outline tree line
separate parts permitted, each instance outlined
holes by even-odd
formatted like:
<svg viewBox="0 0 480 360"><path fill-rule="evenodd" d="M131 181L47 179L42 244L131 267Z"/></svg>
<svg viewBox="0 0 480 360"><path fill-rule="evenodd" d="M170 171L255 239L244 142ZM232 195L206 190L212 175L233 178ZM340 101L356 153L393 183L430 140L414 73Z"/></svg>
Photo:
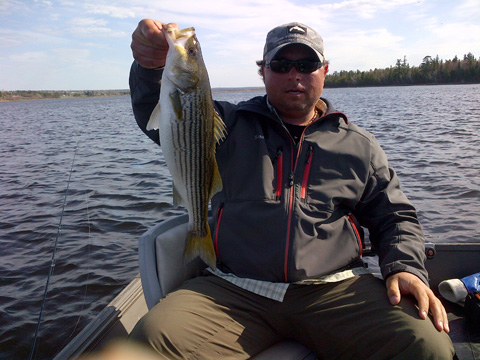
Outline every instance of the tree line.
<svg viewBox="0 0 480 360"><path fill-rule="evenodd" d="M405 55L403 59L397 59L396 65L385 69L376 69L368 71L336 71L332 74L328 74L325 80L325 87L347 87L380 86L417 85L442 84L453 84L480 83L480 58L476 59L472 53L467 53L462 60L456 56L451 60L445 60L439 59L438 55L434 58L430 56L425 56L421 64L417 67L409 65Z"/></svg>

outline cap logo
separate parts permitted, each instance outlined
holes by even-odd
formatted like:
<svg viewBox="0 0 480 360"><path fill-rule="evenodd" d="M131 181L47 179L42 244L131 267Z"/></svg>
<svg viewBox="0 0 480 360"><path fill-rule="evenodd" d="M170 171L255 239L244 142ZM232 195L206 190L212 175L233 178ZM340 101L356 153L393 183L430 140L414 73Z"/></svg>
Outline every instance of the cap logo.
<svg viewBox="0 0 480 360"><path fill-rule="evenodd" d="M306 33L306 29L301 27L297 25L298 26L294 26L288 29L289 33L305 34Z"/></svg>

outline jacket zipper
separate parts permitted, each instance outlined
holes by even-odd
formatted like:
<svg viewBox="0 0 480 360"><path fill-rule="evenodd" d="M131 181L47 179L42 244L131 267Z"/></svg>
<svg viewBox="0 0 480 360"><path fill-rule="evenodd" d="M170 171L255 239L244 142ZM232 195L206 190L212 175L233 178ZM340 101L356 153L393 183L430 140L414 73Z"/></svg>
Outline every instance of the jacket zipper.
<svg viewBox="0 0 480 360"><path fill-rule="evenodd" d="M295 171L298 159L301 152L302 145L303 141L303 132L300 140L296 156L292 158L291 171L288 178L288 186L290 190L289 200L288 207L288 216L287 229L285 250L284 267L284 276L285 282L288 282L288 264L289 252L291 228L292 219L293 211L294 190L295 178ZM293 145L293 141L291 140L291 150L292 156L295 152L295 149Z"/></svg>
<svg viewBox="0 0 480 360"><path fill-rule="evenodd" d="M355 221L352 215L348 215L347 217L353 229L359 245L359 257L361 257L363 252L363 247L361 239L361 237L355 224Z"/></svg>
<svg viewBox="0 0 480 360"><path fill-rule="evenodd" d="M217 224L215 233L214 246L217 259L220 259L219 255L218 246L218 242L219 230L221 219L223 212L223 205L218 209L217 214Z"/></svg>
<svg viewBox="0 0 480 360"><path fill-rule="evenodd" d="M293 155L292 158L291 171L288 178L288 184L290 191L288 209L288 218L285 250L284 267L284 281L288 283L288 264L289 252L291 228L293 208L294 192L295 176L295 172L299 156L301 152L303 141L305 131L308 125L303 132L298 143L298 147L297 152L295 158ZM313 154L313 146L309 146L309 155L307 152L307 158L308 172L310 171L311 161ZM292 156L295 152L295 150L291 136L290 137L291 150ZM303 191L303 182L308 181L308 175L305 181L305 174L302 180L302 193Z"/></svg>
<svg viewBox="0 0 480 360"><path fill-rule="evenodd" d="M306 199L306 193L311 166L313 154L313 145L310 145L307 152L307 157L302 181L301 194L301 199Z"/></svg>
<svg viewBox="0 0 480 360"><path fill-rule="evenodd" d="M285 256L284 263L284 274L285 282L288 282L288 263L289 251L290 237L291 229L293 201L294 189L293 190L294 182L294 172L292 171L289 175L289 179L288 177L290 191L288 211L287 233L286 238Z"/></svg>
<svg viewBox="0 0 480 360"><path fill-rule="evenodd" d="M276 200L279 200L281 196L282 192L283 169L283 152L281 148L279 148L277 152L275 160L276 160L276 167L277 165L276 174L276 187L275 194Z"/></svg>

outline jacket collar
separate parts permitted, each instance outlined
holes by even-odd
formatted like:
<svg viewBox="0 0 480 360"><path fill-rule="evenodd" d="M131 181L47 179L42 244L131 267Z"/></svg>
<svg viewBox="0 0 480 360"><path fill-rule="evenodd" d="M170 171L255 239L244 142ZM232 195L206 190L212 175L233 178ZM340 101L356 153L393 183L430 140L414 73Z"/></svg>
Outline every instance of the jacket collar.
<svg viewBox="0 0 480 360"><path fill-rule="evenodd" d="M281 123L280 117L278 115L275 108L271 105L268 99L267 95L255 97L251 99L241 103L237 106L239 111L251 111L262 115L270 118ZM321 119L326 120L327 118L338 119L339 121L343 120L345 124L349 123L347 116L343 113L336 111L330 101L324 98L320 98L316 106L318 110L322 112L322 116Z"/></svg>

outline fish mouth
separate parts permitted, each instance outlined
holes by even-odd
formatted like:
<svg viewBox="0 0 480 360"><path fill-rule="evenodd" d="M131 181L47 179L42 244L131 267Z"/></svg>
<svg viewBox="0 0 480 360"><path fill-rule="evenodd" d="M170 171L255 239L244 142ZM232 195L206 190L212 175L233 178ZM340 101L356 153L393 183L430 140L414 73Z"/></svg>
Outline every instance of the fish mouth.
<svg viewBox="0 0 480 360"><path fill-rule="evenodd" d="M191 27L183 29L179 29L175 27L171 26L170 26L163 30L166 36L170 37L174 41L179 39L182 38L190 38L190 37L195 35L195 28Z"/></svg>
<svg viewBox="0 0 480 360"><path fill-rule="evenodd" d="M165 29L163 29L164 34L170 46L181 45L179 46L184 47L186 42L187 42L190 37L195 36L195 28L191 27L189 28L181 29L181 30L175 27L171 26L170 26Z"/></svg>
<svg viewBox="0 0 480 360"><path fill-rule="evenodd" d="M194 27L190 27L180 30L176 29L176 33L175 31L176 37L177 39L181 37L189 37L195 34L195 29Z"/></svg>

